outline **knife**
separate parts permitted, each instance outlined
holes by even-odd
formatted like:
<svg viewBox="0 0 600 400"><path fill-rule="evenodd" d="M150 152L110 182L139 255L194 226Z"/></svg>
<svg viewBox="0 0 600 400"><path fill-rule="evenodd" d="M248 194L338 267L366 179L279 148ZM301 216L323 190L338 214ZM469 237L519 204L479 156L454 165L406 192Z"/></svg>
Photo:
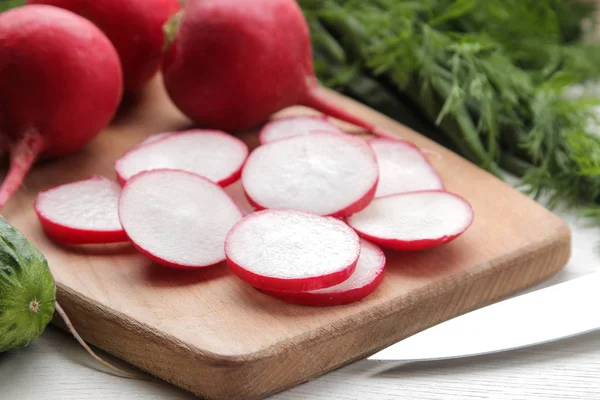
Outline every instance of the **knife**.
<svg viewBox="0 0 600 400"><path fill-rule="evenodd" d="M600 271L552 286L495 303L441 323L407 338L371 356L369 360L416 362L459 358L487 354L516 349L566 338L600 329Z"/></svg>

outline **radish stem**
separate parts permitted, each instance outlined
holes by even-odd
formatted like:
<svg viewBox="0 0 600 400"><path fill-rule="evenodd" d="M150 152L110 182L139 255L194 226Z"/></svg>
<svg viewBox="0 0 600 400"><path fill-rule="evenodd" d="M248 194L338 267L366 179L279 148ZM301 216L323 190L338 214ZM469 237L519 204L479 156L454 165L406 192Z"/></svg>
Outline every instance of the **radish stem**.
<svg viewBox="0 0 600 400"><path fill-rule="evenodd" d="M361 127L371 132L375 130L375 126L359 117L347 112L338 105L325 98L320 92L320 90L315 88L309 91L308 97L304 100L303 105L313 108L327 115Z"/></svg>
<svg viewBox="0 0 600 400"><path fill-rule="evenodd" d="M367 121L346 111L338 105L325 98L318 88L314 88L308 92L308 97L301 103L306 106L310 107L327 115L355 125L365 129L377 136L388 138L398 138L395 135L379 128Z"/></svg>
<svg viewBox="0 0 600 400"><path fill-rule="evenodd" d="M18 190L25 176L30 169L40 153L45 148L45 142L42 136L37 131L29 131L20 139L11 151L10 162L10 167L7 175L0 189L0 209L3 209L8 202Z"/></svg>
<svg viewBox="0 0 600 400"><path fill-rule="evenodd" d="M84 349L96 360L103 365L114 371L114 375L128 379L132 379L149 380L149 379L141 375L125 371L115 366L107 361L103 359L94 352L81 337L76 330L67 315L58 302L56 302L55 305L56 312L59 314L65 323L68 329Z"/></svg>

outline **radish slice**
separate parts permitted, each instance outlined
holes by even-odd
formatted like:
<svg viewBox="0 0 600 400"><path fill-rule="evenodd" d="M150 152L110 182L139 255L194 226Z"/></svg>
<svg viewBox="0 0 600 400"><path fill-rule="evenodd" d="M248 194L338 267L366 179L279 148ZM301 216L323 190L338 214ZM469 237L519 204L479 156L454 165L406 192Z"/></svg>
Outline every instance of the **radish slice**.
<svg viewBox="0 0 600 400"><path fill-rule="evenodd" d="M375 152L379 166L380 175L375 197L382 197L387 195L417 191L432 190L444 190L443 182L431 164L416 146L411 143L402 140L384 139L373 139L368 142Z"/></svg>
<svg viewBox="0 0 600 400"><path fill-rule="evenodd" d="M253 206L249 203L247 198L244 192L243 187L240 179L232 184L224 188L225 191L239 207L243 215L245 216L254 212L255 210Z"/></svg>
<svg viewBox="0 0 600 400"><path fill-rule="evenodd" d="M225 260L224 248L224 240L231 227L242 218L241 211L222 188L205 178L185 171L169 170L155 170L140 173L129 180L123 188L119 203L119 215L121 223L127 234L138 250L156 262L169 267L188 269L210 266Z"/></svg>
<svg viewBox="0 0 600 400"><path fill-rule="evenodd" d="M261 144L265 144L277 140L290 137L309 134L314 131L324 131L338 133L345 133L344 131L331 123L323 116L294 116L296 117L281 118L267 123L260 132L259 139Z"/></svg>
<svg viewBox="0 0 600 400"><path fill-rule="evenodd" d="M421 191L387 196L375 199L368 207L347 219L348 224L362 236L384 247L397 250L422 250L435 247L450 242L468 229L474 218L472 206L460 196L444 191Z"/></svg>
<svg viewBox="0 0 600 400"><path fill-rule="evenodd" d="M356 266L360 251L359 239L355 232L339 219L290 210L267 210L253 213L234 226L227 236L225 243L225 251L230 269L241 279L257 288L278 291L302 291L325 288L338 284L349 278Z"/></svg>
<svg viewBox="0 0 600 400"><path fill-rule="evenodd" d="M250 203L259 209L272 208L293 209L323 215L341 217L350 215L364 208L373 198L377 184L379 172L375 154L369 145L362 139L343 134L324 132L319 132L306 136L298 136L280 140L258 147L249 157L242 173L242 182Z"/></svg>
<svg viewBox="0 0 600 400"><path fill-rule="evenodd" d="M242 167L248 155L248 148L242 141L224 132L216 131L193 130L169 135L145 145L136 146L117 161L115 167L119 181L123 184L131 177L139 172L158 169L171 169L187 171L203 176L222 186L226 186L239 178Z"/></svg>
<svg viewBox="0 0 600 400"><path fill-rule="evenodd" d="M380 248L362 238L360 242L361 248L360 255L354 272L349 279L335 286L323 289L297 293L289 292L262 291L265 293L285 301L292 303L316 306L334 306L348 304L361 300L371 294L379 285L383 279L386 260L384 253Z"/></svg>
<svg viewBox="0 0 600 400"><path fill-rule="evenodd" d="M110 243L127 241L127 237L119 221L117 209L118 200L121 189L117 183L101 176L94 176L88 179L59 186L39 193L34 206L35 211L46 234L58 242L66 244L91 244Z"/></svg>

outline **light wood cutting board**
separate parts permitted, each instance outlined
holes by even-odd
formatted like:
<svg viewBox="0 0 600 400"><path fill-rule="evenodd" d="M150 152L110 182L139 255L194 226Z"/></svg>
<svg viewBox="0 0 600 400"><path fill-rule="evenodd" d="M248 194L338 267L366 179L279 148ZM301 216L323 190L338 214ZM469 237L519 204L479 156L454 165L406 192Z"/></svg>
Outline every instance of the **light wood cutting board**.
<svg viewBox="0 0 600 400"><path fill-rule="evenodd" d="M257 399L285 389L377 351L399 340L442 321L497 300L550 276L564 266L570 254L570 231L559 218L509 186L446 149L376 112L334 93L328 95L346 108L414 143L427 151L449 190L464 196L475 208L475 221L469 231L454 242L434 250L418 253L388 253L388 265L384 281L375 293L363 301L348 306L320 308L287 304L258 292L229 273L225 265L194 272L172 270L153 264L128 245L68 248L55 244L45 237L31 207L38 192L60 184L98 174L115 179L113 163L128 149L149 135L160 132L190 128L192 124L169 102L158 78L137 101L124 108L111 126L82 151L63 159L39 163L29 175L22 189L4 210L4 215L46 254L58 284L58 299L87 341L168 382L210 399ZM249 132L240 136L253 148L259 142L255 133ZM286 109L283 114L306 113L306 108Z"/></svg>

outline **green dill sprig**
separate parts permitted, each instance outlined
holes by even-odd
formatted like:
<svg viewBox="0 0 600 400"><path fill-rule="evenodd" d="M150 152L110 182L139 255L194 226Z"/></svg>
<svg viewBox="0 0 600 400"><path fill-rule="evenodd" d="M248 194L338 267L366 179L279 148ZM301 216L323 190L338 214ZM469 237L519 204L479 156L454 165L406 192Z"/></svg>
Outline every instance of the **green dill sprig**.
<svg viewBox="0 0 600 400"><path fill-rule="evenodd" d="M0 12L3 12L12 8L13 8L24 5L25 4L25 0L0 0Z"/></svg>
<svg viewBox="0 0 600 400"><path fill-rule="evenodd" d="M549 206L561 204L581 207L589 218L596 216L600 201L600 138L590 131L596 99L569 100L562 95L567 86L600 78L600 45L578 42L593 22L593 5L580 0L374 0L367 2L356 0L299 0L311 25L318 77L325 83L364 102L454 149L477 164L502 177L500 167L523 177L522 189L537 198L550 197Z"/></svg>

